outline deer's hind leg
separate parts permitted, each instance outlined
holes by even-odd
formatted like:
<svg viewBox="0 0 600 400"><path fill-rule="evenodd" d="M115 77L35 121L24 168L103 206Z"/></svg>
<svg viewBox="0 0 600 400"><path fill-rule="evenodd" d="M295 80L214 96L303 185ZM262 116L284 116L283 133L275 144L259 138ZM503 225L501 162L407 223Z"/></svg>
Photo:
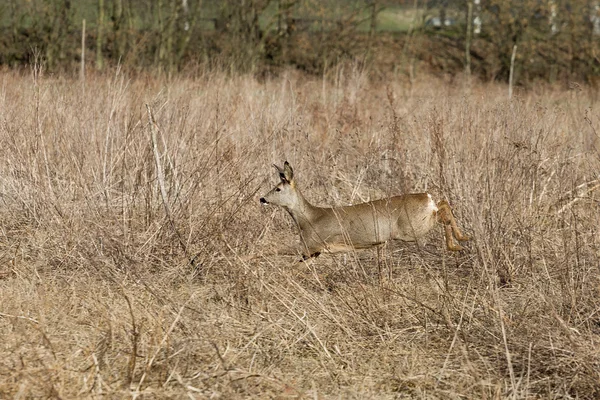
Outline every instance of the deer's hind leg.
<svg viewBox="0 0 600 400"><path fill-rule="evenodd" d="M437 203L437 221L444 225L444 230L447 249L453 251L458 251L463 250L463 247L455 243L453 239L455 238L459 241L466 241L470 239L467 235L463 234L457 225L450 206L447 201L443 200Z"/></svg>

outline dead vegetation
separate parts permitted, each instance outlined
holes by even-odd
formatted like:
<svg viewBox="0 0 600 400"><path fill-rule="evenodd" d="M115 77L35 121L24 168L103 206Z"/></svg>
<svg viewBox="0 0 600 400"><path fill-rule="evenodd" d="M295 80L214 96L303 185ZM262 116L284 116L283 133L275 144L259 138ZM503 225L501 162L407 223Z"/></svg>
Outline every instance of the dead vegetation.
<svg viewBox="0 0 600 400"><path fill-rule="evenodd" d="M289 74L266 81L215 74L167 81L119 75L90 77L86 84L41 74L1 73L0 84L0 398L60 397L229 398L597 398L600 394L600 356L599 105L587 89L540 88L507 101L504 86L403 82L371 83L360 71L339 68L324 80ZM296 166L306 198L319 205L342 205L409 191L429 191L449 201L472 240L461 254L447 253L437 231L424 242L319 258L299 265L295 257L271 255L296 240L292 222L282 210L261 208L257 199L274 183L271 163L287 159ZM155 133L150 130L148 108L155 115Z"/></svg>

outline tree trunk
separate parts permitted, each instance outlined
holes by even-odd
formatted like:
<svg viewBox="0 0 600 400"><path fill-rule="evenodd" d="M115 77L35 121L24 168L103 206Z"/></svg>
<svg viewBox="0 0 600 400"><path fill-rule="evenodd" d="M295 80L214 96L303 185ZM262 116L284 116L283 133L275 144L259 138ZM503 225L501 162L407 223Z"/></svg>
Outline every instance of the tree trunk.
<svg viewBox="0 0 600 400"><path fill-rule="evenodd" d="M472 37L473 8L473 0L468 0L467 21L466 41L465 46L465 71L467 75L471 75L471 58L470 53Z"/></svg>
<svg viewBox="0 0 600 400"><path fill-rule="evenodd" d="M123 4L123 0L113 0L113 11L112 13L113 29L115 45L117 60L121 61L125 53L127 38L126 32L124 28L124 19Z"/></svg>
<svg viewBox="0 0 600 400"><path fill-rule="evenodd" d="M445 29L446 25L447 13L447 8L448 4L447 0L443 0L441 5L440 8L440 16L439 14L440 22L440 29Z"/></svg>
<svg viewBox="0 0 600 400"><path fill-rule="evenodd" d="M97 27L96 50L96 66L97 70L101 71L104 66L104 62L102 50L103 47L105 22L104 21L105 17L105 13L104 0L98 0L98 16Z"/></svg>

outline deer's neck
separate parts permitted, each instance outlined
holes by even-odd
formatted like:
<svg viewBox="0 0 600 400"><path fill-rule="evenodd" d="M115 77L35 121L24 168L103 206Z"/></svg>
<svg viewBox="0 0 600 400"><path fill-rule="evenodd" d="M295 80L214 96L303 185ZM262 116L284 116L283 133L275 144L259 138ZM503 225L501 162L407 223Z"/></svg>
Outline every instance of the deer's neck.
<svg viewBox="0 0 600 400"><path fill-rule="evenodd" d="M320 208L312 205L304 198L300 192L298 192L298 202L295 207L291 208L287 208L287 210L290 214L300 229L301 230L305 230L315 222L318 218L321 212Z"/></svg>

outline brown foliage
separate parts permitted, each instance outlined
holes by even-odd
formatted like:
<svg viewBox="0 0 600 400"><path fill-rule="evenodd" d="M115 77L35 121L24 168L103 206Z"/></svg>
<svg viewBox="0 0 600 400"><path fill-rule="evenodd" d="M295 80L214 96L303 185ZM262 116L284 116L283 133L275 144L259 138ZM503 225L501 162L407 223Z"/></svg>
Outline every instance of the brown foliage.
<svg viewBox="0 0 600 400"><path fill-rule="evenodd" d="M599 394L600 276L598 107L586 89L569 90L547 87L506 100L505 87L492 85L464 87L435 81L371 83L359 68L338 66L329 78L317 79L291 72L260 82L248 76L232 77L208 73L199 78L164 81L148 77L92 76L84 83L58 78L2 73L0 89L0 200L0 397L123 397L138 393L148 397L220 396L228 398L293 396L349 398L446 397L490 398L563 397L596 398ZM305 264L272 253L296 240L291 221L281 210L260 207L257 198L275 182L271 162L292 161L305 195L316 204L340 205L402 192L428 190L448 200L472 240L463 254L447 254L435 233L425 242L320 258ZM157 145L164 176L159 183L145 103L155 112ZM164 186L172 221L166 216L160 185Z"/></svg>

